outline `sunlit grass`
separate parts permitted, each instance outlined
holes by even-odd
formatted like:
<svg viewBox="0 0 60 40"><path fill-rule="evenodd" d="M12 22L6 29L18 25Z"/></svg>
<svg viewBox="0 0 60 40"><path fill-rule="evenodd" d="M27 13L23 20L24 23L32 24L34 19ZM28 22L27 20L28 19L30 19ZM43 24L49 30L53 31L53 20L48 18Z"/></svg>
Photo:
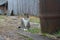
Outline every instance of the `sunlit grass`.
<svg viewBox="0 0 60 40"><path fill-rule="evenodd" d="M40 21L39 17L31 16L30 17L30 22L40 23Z"/></svg>
<svg viewBox="0 0 60 40"><path fill-rule="evenodd" d="M29 32L34 34L39 33L40 33L41 29L40 31L40 28L32 28L30 29L25 32Z"/></svg>
<svg viewBox="0 0 60 40"><path fill-rule="evenodd" d="M39 23L40 23L40 18L35 16L29 16L30 20L30 22ZM20 19L24 16L18 16L19 20Z"/></svg>
<svg viewBox="0 0 60 40"><path fill-rule="evenodd" d="M39 23L40 23L40 21L39 17L31 16L30 17L30 22ZM4 16L0 15L0 19L3 19L7 16ZM22 18L22 16L18 17L21 18Z"/></svg>
<svg viewBox="0 0 60 40"><path fill-rule="evenodd" d="M5 17L0 15L0 19L5 19L3 18Z"/></svg>

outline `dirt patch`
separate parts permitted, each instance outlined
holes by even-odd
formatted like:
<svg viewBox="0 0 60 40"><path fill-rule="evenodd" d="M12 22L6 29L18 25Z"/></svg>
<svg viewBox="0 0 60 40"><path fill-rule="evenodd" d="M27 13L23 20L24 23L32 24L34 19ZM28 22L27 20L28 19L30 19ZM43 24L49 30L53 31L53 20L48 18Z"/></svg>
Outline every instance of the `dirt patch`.
<svg viewBox="0 0 60 40"><path fill-rule="evenodd" d="M25 38L22 36L17 34L17 30L16 32L18 26L20 25L20 20L17 19L19 18L12 16L13 17L8 16L4 16L4 18L1 18L0 21L0 34L2 37L3 38L5 39L3 40L27 40L27 38ZM1 38L1 37L0 36L0 38Z"/></svg>

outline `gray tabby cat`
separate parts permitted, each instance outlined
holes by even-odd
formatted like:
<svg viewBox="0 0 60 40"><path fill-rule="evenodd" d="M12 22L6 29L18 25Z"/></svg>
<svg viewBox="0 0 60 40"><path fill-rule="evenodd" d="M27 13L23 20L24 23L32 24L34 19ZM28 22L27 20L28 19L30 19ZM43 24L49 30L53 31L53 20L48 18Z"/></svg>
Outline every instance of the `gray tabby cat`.
<svg viewBox="0 0 60 40"><path fill-rule="evenodd" d="M30 21L30 19L28 14L24 14L24 18L21 19L21 26L18 28L22 27L20 28L28 29L29 31L30 25L29 19Z"/></svg>

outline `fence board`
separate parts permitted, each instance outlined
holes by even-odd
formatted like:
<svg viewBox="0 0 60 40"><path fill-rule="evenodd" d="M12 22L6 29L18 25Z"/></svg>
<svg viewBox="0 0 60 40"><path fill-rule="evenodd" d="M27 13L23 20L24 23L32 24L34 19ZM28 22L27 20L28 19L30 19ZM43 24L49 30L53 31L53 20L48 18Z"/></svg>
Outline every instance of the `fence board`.
<svg viewBox="0 0 60 40"><path fill-rule="evenodd" d="M35 16L39 15L39 0L8 0L8 8L9 12L10 10L14 10L13 11L15 15L20 15L24 13L28 13L32 15L37 15Z"/></svg>

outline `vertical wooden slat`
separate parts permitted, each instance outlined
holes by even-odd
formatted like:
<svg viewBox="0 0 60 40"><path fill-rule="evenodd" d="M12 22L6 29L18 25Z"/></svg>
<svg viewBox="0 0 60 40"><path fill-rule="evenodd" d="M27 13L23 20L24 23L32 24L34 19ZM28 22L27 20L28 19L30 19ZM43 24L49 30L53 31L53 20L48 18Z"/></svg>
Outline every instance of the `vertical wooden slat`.
<svg viewBox="0 0 60 40"><path fill-rule="evenodd" d="M12 2L13 4L12 0L8 0L8 14L6 15L12 15L10 13L13 8L12 7Z"/></svg>
<svg viewBox="0 0 60 40"><path fill-rule="evenodd" d="M60 30L60 1L58 0L40 0L40 15L41 27L43 33L53 33L59 30Z"/></svg>
<svg viewBox="0 0 60 40"><path fill-rule="evenodd" d="M17 2L18 4L17 0L13 0L13 9L14 15L17 15L18 13L18 6Z"/></svg>
<svg viewBox="0 0 60 40"><path fill-rule="evenodd" d="M8 10L13 10L13 11L15 15L21 14L20 15L24 13L28 13L32 15L36 15L36 17L39 13L39 6L38 8L39 4L39 0L8 0Z"/></svg>

